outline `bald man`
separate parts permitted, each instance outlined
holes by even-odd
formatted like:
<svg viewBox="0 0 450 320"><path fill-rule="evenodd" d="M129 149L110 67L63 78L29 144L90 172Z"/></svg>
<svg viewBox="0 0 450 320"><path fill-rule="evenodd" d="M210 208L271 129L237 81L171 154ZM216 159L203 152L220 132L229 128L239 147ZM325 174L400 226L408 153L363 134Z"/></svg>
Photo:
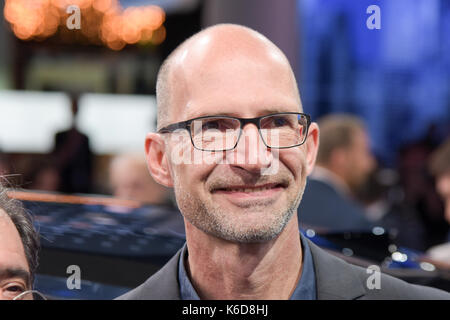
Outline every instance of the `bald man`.
<svg viewBox="0 0 450 320"><path fill-rule="evenodd" d="M159 271L140 286L119 298L124 299L346 299L366 298L449 298L446 293L433 289L409 285L402 281L381 275L381 290L370 290L366 285L367 271L351 265L321 250L300 235L296 214L306 183L306 177L313 169L317 152L319 133L318 126L303 112L295 78L288 61L282 52L266 38L253 30L237 25L217 25L204 30L185 41L164 62L159 72L157 82L158 131L147 135L145 145L149 170L155 180L165 186L174 188L177 203L184 217L187 244Z"/></svg>

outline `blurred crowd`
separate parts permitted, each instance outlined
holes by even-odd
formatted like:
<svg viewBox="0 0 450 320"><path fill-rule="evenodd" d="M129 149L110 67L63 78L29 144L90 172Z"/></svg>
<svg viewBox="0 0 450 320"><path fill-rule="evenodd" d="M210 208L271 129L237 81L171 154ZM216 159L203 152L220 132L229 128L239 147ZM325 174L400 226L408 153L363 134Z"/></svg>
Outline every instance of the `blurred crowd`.
<svg viewBox="0 0 450 320"><path fill-rule="evenodd" d="M366 231L376 226L382 227L394 237L398 245L423 251L450 240L449 228L450 220L449 210L450 202L449 182L450 172L450 136L447 140L435 142L429 134L421 140L404 146L399 150L395 168L383 168L371 152L370 141L364 122L358 116L343 114L331 114L319 119L320 135L320 144L316 168L308 180L308 185L299 208L299 223L305 227L318 226L333 231Z"/></svg>
<svg viewBox="0 0 450 320"><path fill-rule="evenodd" d="M147 204L171 204L172 200L170 191L156 183L148 173L144 154L136 154L128 153L107 155L106 164L96 165L96 156L91 149L89 137L77 128L76 121L79 107L78 103L79 99L79 94L70 94L72 117L71 127L55 134L52 152L37 157L31 154L23 156L20 160L25 162L25 165L16 164L11 155L0 152L0 174L6 177L13 184L25 189L76 194L106 193L122 199L135 200ZM95 181L97 168L105 172L106 180L101 182Z"/></svg>

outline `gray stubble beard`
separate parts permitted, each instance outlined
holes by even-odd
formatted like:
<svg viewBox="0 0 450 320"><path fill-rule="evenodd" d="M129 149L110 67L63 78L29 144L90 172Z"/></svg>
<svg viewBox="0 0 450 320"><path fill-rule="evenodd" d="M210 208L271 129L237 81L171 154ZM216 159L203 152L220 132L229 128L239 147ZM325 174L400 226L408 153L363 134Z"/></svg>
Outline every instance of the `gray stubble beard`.
<svg viewBox="0 0 450 320"><path fill-rule="evenodd" d="M221 208L217 205L210 208L204 203L196 199L188 193L183 191L180 187L175 188L177 203L185 219L197 228L206 233L215 237L229 241L239 243L257 243L266 242L275 239L284 229L296 212L303 195L306 183L306 176L301 181L301 188L295 199L289 203L291 203L287 209L280 214L277 214L274 222L269 225L264 225L263 228L259 228L239 230L240 227L219 217L227 217L227 212L223 212ZM189 212L192 214L187 214Z"/></svg>

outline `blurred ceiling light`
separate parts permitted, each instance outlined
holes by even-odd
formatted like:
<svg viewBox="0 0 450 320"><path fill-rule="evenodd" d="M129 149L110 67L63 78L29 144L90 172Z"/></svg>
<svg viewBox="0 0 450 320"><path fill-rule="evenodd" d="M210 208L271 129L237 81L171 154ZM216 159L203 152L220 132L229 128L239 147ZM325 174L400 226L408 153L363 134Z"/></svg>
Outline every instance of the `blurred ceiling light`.
<svg viewBox="0 0 450 320"><path fill-rule="evenodd" d="M154 45L158 45L164 41L166 37L166 30L164 26L161 26L161 27L154 31L152 37L151 41Z"/></svg>
<svg viewBox="0 0 450 320"><path fill-rule="evenodd" d="M111 0L98 0L93 2L93 8L100 12L104 13L108 11L112 6L113 5L113 1Z"/></svg>
<svg viewBox="0 0 450 320"><path fill-rule="evenodd" d="M164 41L166 36L166 31L163 25L165 18L164 10L154 5L135 7L129 7L124 11L120 5L119 0L5 0L4 15L16 37L23 40L43 40L55 35L63 42L86 42L94 44L103 44L114 50L122 50L126 44L149 44L158 45ZM68 33L66 29L66 21L70 14L66 13L66 8L71 5L77 5L81 11L81 30L72 30Z"/></svg>

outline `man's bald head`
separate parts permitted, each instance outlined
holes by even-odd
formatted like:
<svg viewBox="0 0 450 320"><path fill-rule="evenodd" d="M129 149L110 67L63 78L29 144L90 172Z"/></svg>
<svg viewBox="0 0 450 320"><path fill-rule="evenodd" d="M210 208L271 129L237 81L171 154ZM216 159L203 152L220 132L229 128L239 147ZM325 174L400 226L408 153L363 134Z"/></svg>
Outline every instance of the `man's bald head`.
<svg viewBox="0 0 450 320"><path fill-rule="evenodd" d="M261 34L249 28L243 26L230 24L221 24L207 28L187 39L172 52L163 63L158 74L156 91L158 111L158 129L169 124L172 118L173 104L179 101L185 101L189 93L190 82L194 75L205 75L217 66L229 63L236 58L246 58L245 64L264 65L273 73L286 73L285 81L289 82L298 97L298 103L301 109L301 104L295 77L291 67L286 57L278 47ZM217 90L220 90L220 83L217 83ZM231 73L240 71L234 70ZM213 81L218 79L210 79Z"/></svg>

